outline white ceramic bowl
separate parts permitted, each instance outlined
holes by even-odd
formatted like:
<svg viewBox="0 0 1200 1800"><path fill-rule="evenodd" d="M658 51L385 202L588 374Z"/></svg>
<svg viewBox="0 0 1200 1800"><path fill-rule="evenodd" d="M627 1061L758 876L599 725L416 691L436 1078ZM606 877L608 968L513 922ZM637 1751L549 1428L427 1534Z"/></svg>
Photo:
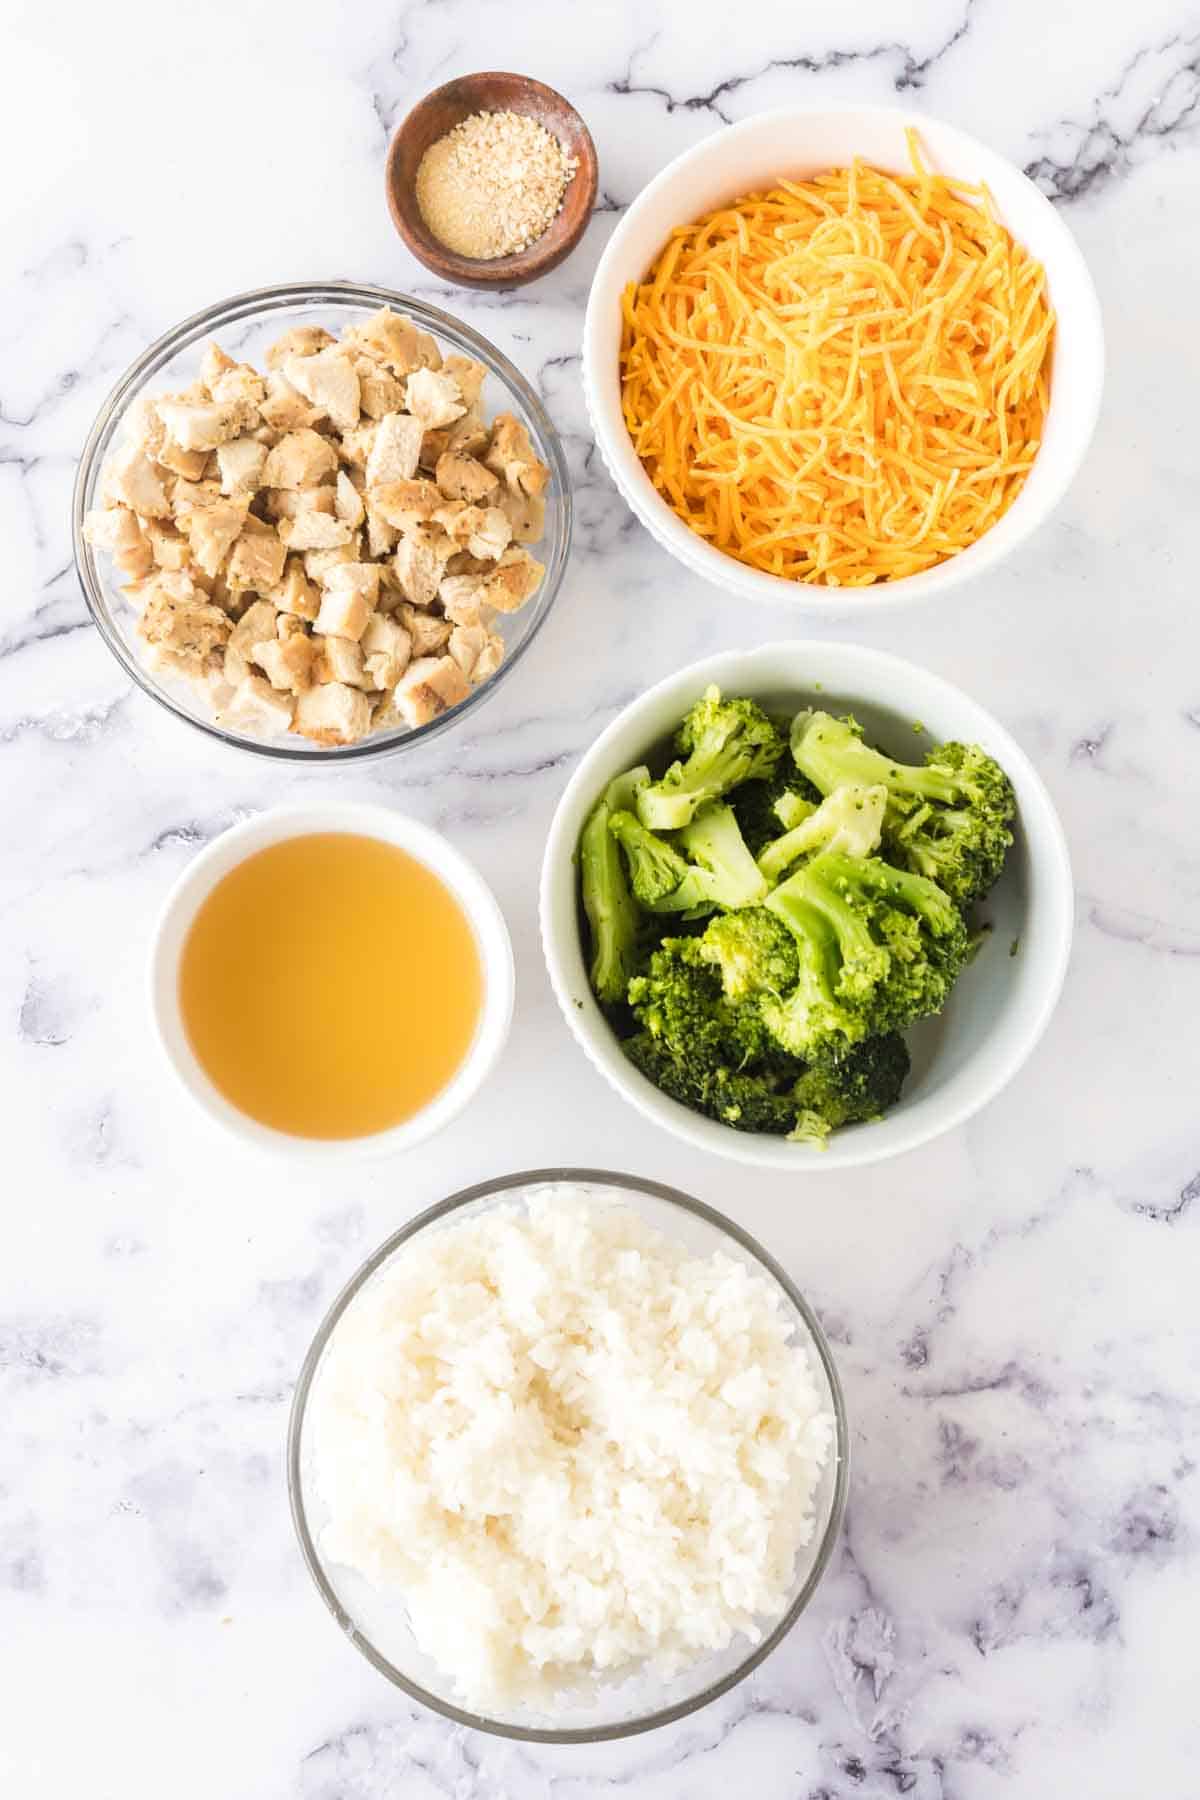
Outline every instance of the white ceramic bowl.
<svg viewBox="0 0 1200 1800"><path fill-rule="evenodd" d="M692 572L744 599L780 603L799 613L839 619L938 596L959 581L993 566L1042 523L1062 498L1084 457L1096 422L1103 387L1104 345L1099 303L1086 264L1061 215L1019 169L966 133L906 108L847 104L791 108L760 114L716 133L673 161L637 196L609 241L592 283L584 333L583 366L585 392L596 440L610 473L635 514L663 546ZM1045 441L1022 490L1002 520L962 554L930 570L868 589L847 590L797 583L746 567L700 539L661 500L634 451L621 413L619 373L622 292L629 282L641 279L676 226L692 221L714 207L785 176L804 176L860 158L893 171L909 169L904 131L914 125L933 170L988 183L1005 226L1044 265L1058 322Z"/></svg>
<svg viewBox="0 0 1200 1800"><path fill-rule="evenodd" d="M543 865L540 902L543 947L553 986L568 1025L594 1065L640 1112L694 1146L743 1163L798 1173L834 1171L903 1153L963 1123L999 1092L1030 1055L1051 1017L1066 972L1073 930L1073 885L1066 841L1049 795L1025 753L987 712L951 684L900 658L855 645L800 640L718 655L684 669L646 692L622 712L586 753L563 794L552 823ZM944 1014L906 1033L914 1063L901 1099L884 1118L835 1133L824 1152L779 1138L752 1135L700 1116L662 1094L627 1059L590 990L580 926L576 849L583 823L607 783L665 743L687 710L711 682L730 695L749 695L776 711L812 704L857 716L868 740L908 760L921 760L930 744L951 739L979 743L1000 762L1014 783L1019 811L1015 845L982 913L994 927L956 986Z"/></svg>
<svg viewBox="0 0 1200 1800"><path fill-rule="evenodd" d="M276 808L228 829L189 863L168 894L152 944L149 968L149 1000L154 1027L165 1057L191 1098L215 1121L251 1146L316 1163L334 1163L401 1153L434 1134L461 1112L493 1069L509 1033L514 999L514 964L507 926L491 890L464 856L433 830L385 807L367 804L312 804ZM481 1015L472 1046L450 1083L425 1107L397 1127L364 1137L332 1140L302 1138L265 1126L234 1107L209 1079L190 1046L179 1009L178 976L182 949L198 909L217 883L247 857L278 842L315 832L367 835L401 848L437 875L460 903L473 928L482 963L484 992Z"/></svg>

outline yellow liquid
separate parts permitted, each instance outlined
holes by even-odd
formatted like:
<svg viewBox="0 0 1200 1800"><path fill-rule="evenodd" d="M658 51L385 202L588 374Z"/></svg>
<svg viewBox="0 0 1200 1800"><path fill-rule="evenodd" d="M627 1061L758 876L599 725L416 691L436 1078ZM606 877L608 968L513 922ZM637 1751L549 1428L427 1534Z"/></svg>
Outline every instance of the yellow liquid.
<svg viewBox="0 0 1200 1800"><path fill-rule="evenodd" d="M479 952L471 923L441 880L407 853L380 840L356 834L324 833L292 838L258 852L226 874L202 904L186 938L181 959L178 1000L193 1052L216 1087L238 1110L277 1130L308 1138L341 1139L381 1132L413 1116L446 1086L471 1048L484 992Z"/></svg>

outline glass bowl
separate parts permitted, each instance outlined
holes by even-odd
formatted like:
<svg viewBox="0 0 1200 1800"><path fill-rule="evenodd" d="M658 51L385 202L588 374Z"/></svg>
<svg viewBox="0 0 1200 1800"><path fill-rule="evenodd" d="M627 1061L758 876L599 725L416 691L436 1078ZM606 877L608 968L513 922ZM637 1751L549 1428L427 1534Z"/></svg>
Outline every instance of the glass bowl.
<svg viewBox="0 0 1200 1800"><path fill-rule="evenodd" d="M349 1639L380 1672L415 1699L457 1723L511 1739L549 1743L599 1742L632 1735L673 1722L709 1703L745 1678L784 1639L808 1604L830 1559L844 1511L847 1487L848 1431L841 1389L831 1352L814 1314L784 1270L748 1233L713 1209L672 1188L623 1174L584 1169L544 1169L507 1175L469 1188L431 1207L391 1236L361 1267L334 1302L316 1334L300 1372L290 1417L287 1459L292 1516L304 1559L325 1603ZM798 1554L787 1609L756 1644L740 1638L668 1679L653 1671L636 1671L620 1681L564 1690L561 1706L551 1713L524 1711L503 1717L478 1716L450 1699L448 1677L417 1647L401 1601L374 1588L357 1572L326 1560L320 1541L326 1518L313 1478L311 1445L306 1435L309 1401L324 1355L341 1318L373 1277L420 1234L454 1217L487 1210L544 1184L584 1184L634 1208L647 1223L703 1255L719 1249L769 1277L781 1291L798 1337L806 1346L822 1406L835 1420L834 1447L817 1484L812 1539Z"/></svg>
<svg viewBox="0 0 1200 1800"><path fill-rule="evenodd" d="M531 385L502 353L471 328L441 310L393 290L337 281L288 284L251 291L218 303L190 317L158 339L121 378L101 408L84 446L74 487L72 523L75 564L88 608L102 637L134 683L177 717L222 742L276 760L320 764L366 760L427 742L472 715L516 667L546 619L561 584L572 536L572 501L566 460L559 436ZM109 556L84 542L82 520L95 501L104 465L119 436L129 406L145 393L183 387L196 378L202 346L215 337L227 352L261 367L265 346L284 331L298 325L322 325L336 334L384 305L406 314L446 346L484 363L491 379L484 386L485 414L511 409L526 426L539 456L550 468L544 537L531 548L546 567L540 589L521 610L497 619L493 627L505 638L506 655L497 673L446 714L418 728L382 730L348 746L320 746L301 738L282 740L258 737L215 722L187 681L159 674L145 666L135 630L136 615L124 599Z"/></svg>

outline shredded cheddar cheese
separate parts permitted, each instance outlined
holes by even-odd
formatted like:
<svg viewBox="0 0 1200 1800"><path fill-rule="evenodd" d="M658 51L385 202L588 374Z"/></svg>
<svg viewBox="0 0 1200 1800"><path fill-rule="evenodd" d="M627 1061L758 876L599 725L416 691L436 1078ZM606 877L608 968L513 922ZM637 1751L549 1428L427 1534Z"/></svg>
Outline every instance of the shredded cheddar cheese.
<svg viewBox="0 0 1200 1800"><path fill-rule="evenodd" d="M860 163L748 196L675 231L644 280L625 291L621 363L624 418L636 451L658 491L683 521L714 546L756 569L800 582L859 587L911 575L960 553L994 525L1016 498L1039 449L1047 407L1054 322L1042 269L999 224L988 191L929 172L909 131L912 176L893 175Z"/></svg>

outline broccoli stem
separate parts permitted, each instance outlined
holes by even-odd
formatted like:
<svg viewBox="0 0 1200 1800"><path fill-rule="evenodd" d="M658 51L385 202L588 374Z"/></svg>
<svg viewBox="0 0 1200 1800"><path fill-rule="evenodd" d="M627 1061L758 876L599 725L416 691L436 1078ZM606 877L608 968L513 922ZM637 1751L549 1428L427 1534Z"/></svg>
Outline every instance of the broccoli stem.
<svg viewBox="0 0 1200 1800"><path fill-rule="evenodd" d="M592 951L590 982L597 997L608 1006L624 1002L630 978L635 970L642 918L626 879L619 846L609 827L613 812L633 807L640 787L649 779L649 771L643 767L629 771L612 782L587 820L580 839L581 884L583 904L590 931Z"/></svg>

